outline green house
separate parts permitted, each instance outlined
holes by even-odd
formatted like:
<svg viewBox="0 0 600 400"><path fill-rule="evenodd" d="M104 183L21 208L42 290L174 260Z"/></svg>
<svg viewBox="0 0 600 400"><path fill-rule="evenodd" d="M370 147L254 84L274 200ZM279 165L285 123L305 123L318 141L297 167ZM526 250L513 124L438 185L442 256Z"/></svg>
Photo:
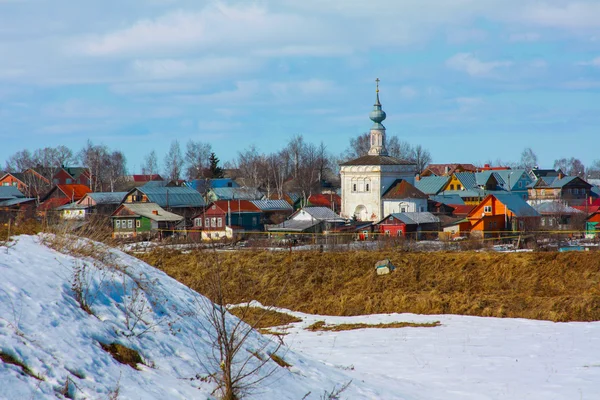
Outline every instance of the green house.
<svg viewBox="0 0 600 400"><path fill-rule="evenodd" d="M113 238L131 238L141 236L158 236L163 237L172 235L176 229L177 225L183 220L183 217L165 210L155 203L124 203L118 207L112 215Z"/></svg>

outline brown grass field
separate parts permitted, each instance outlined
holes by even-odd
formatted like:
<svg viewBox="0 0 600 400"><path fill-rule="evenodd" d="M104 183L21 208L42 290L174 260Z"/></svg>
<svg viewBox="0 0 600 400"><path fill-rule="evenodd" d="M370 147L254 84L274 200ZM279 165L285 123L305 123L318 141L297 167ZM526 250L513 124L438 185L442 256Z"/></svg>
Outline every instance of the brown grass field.
<svg viewBox="0 0 600 400"><path fill-rule="evenodd" d="M159 250L137 256L201 293L207 293L210 266L218 265L222 273L223 290L228 303L238 303L255 300L265 304L313 314L346 316L379 313L407 312L422 314L458 314L463 315L524 318L557 321L589 321L600 320L600 258L597 253L550 253L435 252L411 253L392 250L320 253L316 252L286 252L246 251L230 252L196 251L185 254L178 251ZM376 276L374 262L388 257L397 268L391 275Z"/></svg>

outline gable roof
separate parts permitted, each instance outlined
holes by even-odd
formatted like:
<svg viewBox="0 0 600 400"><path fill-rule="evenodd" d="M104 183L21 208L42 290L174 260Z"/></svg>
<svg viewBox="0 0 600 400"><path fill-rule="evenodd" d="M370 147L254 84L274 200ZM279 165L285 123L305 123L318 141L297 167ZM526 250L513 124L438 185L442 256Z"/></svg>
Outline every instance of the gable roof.
<svg viewBox="0 0 600 400"><path fill-rule="evenodd" d="M226 213L229 212L233 213L248 212L257 213L261 211L252 201L246 200L237 199L235 200L218 200L213 202L212 205L216 205L218 207Z"/></svg>
<svg viewBox="0 0 600 400"><path fill-rule="evenodd" d="M385 192L382 197L384 199L426 199L429 197L407 181L402 179L397 179Z"/></svg>
<svg viewBox="0 0 600 400"><path fill-rule="evenodd" d="M347 166L370 165L417 165L414 161L399 159L394 157L379 155L366 155L356 159L344 162L339 165L342 166Z"/></svg>
<svg viewBox="0 0 600 400"><path fill-rule="evenodd" d="M466 171L477 172L477 167L472 164L468 164L450 163L448 164L430 164L426 167L424 171L428 170L437 176L449 176L453 174L459 167Z"/></svg>
<svg viewBox="0 0 600 400"><path fill-rule="evenodd" d="M144 186L133 190L128 193L128 194L138 190L142 193L145 194L150 202L155 203L162 207L176 208L193 207L197 208L205 206L206 204L199 192L189 187L151 187Z"/></svg>
<svg viewBox="0 0 600 400"><path fill-rule="evenodd" d="M104 204L120 204L124 199L129 192L91 192L84 195L78 202L80 204L84 204L86 199L87 198L92 198L97 205Z"/></svg>
<svg viewBox="0 0 600 400"><path fill-rule="evenodd" d="M452 213L452 214L458 216L464 216L466 217L475 207L474 205L458 204L454 204L450 206L454 209Z"/></svg>
<svg viewBox="0 0 600 400"><path fill-rule="evenodd" d="M325 207L305 207L299 210L293 215L289 218L291 219L295 216L302 213L306 213L310 215L313 219L318 220L332 221L341 222L345 222L345 219L341 217L329 208Z"/></svg>
<svg viewBox="0 0 600 400"><path fill-rule="evenodd" d="M478 211L485 203L488 198L494 197L500 202L517 217L539 217L540 215L537 211L526 202L521 196L517 194L503 193L495 193L489 195L477 206L469 213L469 216L476 215Z"/></svg>
<svg viewBox="0 0 600 400"><path fill-rule="evenodd" d="M86 174L89 175L89 169L84 167L62 167L62 169L75 179L78 179L82 174Z"/></svg>
<svg viewBox="0 0 600 400"><path fill-rule="evenodd" d="M463 199L457 194L448 194L444 193L444 194L428 196L430 200L444 204L451 205L463 205L465 204Z"/></svg>
<svg viewBox="0 0 600 400"><path fill-rule="evenodd" d="M61 191L67 197L75 201L79 200L86 194L91 192L91 190L88 186L80 184L63 184L59 185L56 185L56 189Z"/></svg>
<svg viewBox="0 0 600 400"><path fill-rule="evenodd" d="M264 194L260 190L256 188L238 187L222 187L218 188L211 188L210 191L218 200L259 200L263 198Z"/></svg>
<svg viewBox="0 0 600 400"><path fill-rule="evenodd" d="M313 194L308 197L308 203L313 206L319 206L331 208L333 203L338 210L341 206L341 197L337 194L331 194Z"/></svg>
<svg viewBox="0 0 600 400"><path fill-rule="evenodd" d="M165 210L155 203L125 203L120 206L112 215L113 218L119 218L120 216L116 215L122 208L126 208L132 212L136 216L142 216L150 219L156 221L179 221L183 220L183 217Z"/></svg>
<svg viewBox="0 0 600 400"><path fill-rule="evenodd" d="M164 179L158 174L135 174L131 176L131 179L135 182L142 182L157 181L161 181Z"/></svg>
<svg viewBox="0 0 600 400"><path fill-rule="evenodd" d="M453 175L460 181L464 188L468 189L472 189L477 187L477 183L475 175L475 173L471 172L457 172Z"/></svg>
<svg viewBox="0 0 600 400"><path fill-rule="evenodd" d="M274 200L268 199L266 200L254 200L250 202L256 206L256 207L262 211L292 211L293 207L285 200Z"/></svg>
<svg viewBox="0 0 600 400"><path fill-rule="evenodd" d="M532 205L532 207L541 214L558 214L556 213L565 214L578 214L583 212L580 210L569 206L561 202L553 201L547 201L549 202L544 202Z"/></svg>
<svg viewBox="0 0 600 400"><path fill-rule="evenodd" d="M18 198L24 198L25 196L24 194L20 192L16 186L0 186L0 200L4 200Z"/></svg>
<svg viewBox="0 0 600 400"><path fill-rule="evenodd" d="M530 182L532 178L527 174L525 169L516 169L512 170L505 170L493 171L496 176L500 185L502 185L505 190L511 190L518 189L518 183L521 179L522 175L523 176L527 177ZM524 187L520 189L524 189Z"/></svg>
<svg viewBox="0 0 600 400"><path fill-rule="evenodd" d="M406 212L402 213L392 213L383 220L393 217L403 222L408 225L414 225L432 223L439 223L440 219L436 216L429 212Z"/></svg>
<svg viewBox="0 0 600 400"><path fill-rule="evenodd" d="M6 173L0 175L0 180L2 180L8 176L11 176L22 183L23 184L25 184L25 178L23 173L16 173L6 172Z"/></svg>
<svg viewBox="0 0 600 400"><path fill-rule="evenodd" d="M434 195L439 193L442 189L448 182L451 178L448 176L426 176L428 177L423 177L416 181L414 186L419 190L425 194Z"/></svg>

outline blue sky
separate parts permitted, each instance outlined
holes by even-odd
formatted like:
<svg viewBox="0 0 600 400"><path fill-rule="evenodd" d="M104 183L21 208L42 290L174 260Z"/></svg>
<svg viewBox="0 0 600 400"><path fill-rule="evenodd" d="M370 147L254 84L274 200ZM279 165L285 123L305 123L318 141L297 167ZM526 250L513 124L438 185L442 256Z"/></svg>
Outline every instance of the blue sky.
<svg viewBox="0 0 600 400"><path fill-rule="evenodd" d="M73 1L69 0L0 0L0 163L17 150L64 144L77 151L88 140L125 152L130 172L138 172L144 155L155 149L161 159L172 139L208 141L223 162L253 144L266 153L281 148L296 133L315 143L324 142L331 153L340 154L351 138L370 129L368 115L374 101L374 78L381 78L381 100L388 117L385 124L389 133L429 149L435 162L484 162L490 159L516 161L524 147L533 147L542 166L551 166L556 158L578 156L586 165L599 158L600 112L600 0L343 0L264 0L260 1L136 0Z"/></svg>

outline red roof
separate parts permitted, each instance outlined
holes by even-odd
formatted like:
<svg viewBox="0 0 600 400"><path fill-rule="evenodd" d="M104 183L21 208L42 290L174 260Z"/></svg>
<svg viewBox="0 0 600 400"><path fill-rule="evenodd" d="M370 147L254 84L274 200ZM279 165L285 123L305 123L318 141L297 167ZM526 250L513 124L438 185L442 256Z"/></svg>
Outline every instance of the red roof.
<svg viewBox="0 0 600 400"><path fill-rule="evenodd" d="M52 198L45 201L38 207L38 211L46 211L58 208L59 207L67 204L71 202L71 198Z"/></svg>
<svg viewBox="0 0 600 400"><path fill-rule="evenodd" d="M450 176L455 172L458 167L462 167L463 170L467 172L477 172L477 167L472 164L462 164L453 163L449 164L430 164L424 169L430 171L434 174L438 176Z"/></svg>
<svg viewBox="0 0 600 400"><path fill-rule="evenodd" d="M85 194L92 192L90 188L87 186L79 184L67 184L63 185L57 185L58 189L63 193L70 199L77 201L84 197Z"/></svg>
<svg viewBox="0 0 600 400"><path fill-rule="evenodd" d="M398 180L393 183L391 187L386 191L382 197L385 199L405 199L409 198L418 199L426 199L429 197L405 180Z"/></svg>
<svg viewBox="0 0 600 400"><path fill-rule="evenodd" d="M450 205L453 209L454 207L453 215L458 216L466 216L476 207L473 205L468 205L463 204L459 205Z"/></svg>
<svg viewBox="0 0 600 400"><path fill-rule="evenodd" d="M233 212L262 212L259 208L251 202L247 200L219 200L212 203L221 209L226 213L229 211Z"/></svg>
<svg viewBox="0 0 600 400"><path fill-rule="evenodd" d="M332 208L332 201L335 205L335 208L338 209L341 207L341 197L336 194L316 194L309 196L308 201L312 206L320 206L330 208Z"/></svg>
<svg viewBox="0 0 600 400"><path fill-rule="evenodd" d="M132 175L134 183L135 182L139 182L158 181L162 181L163 179L159 174L145 175L140 174L138 175Z"/></svg>

